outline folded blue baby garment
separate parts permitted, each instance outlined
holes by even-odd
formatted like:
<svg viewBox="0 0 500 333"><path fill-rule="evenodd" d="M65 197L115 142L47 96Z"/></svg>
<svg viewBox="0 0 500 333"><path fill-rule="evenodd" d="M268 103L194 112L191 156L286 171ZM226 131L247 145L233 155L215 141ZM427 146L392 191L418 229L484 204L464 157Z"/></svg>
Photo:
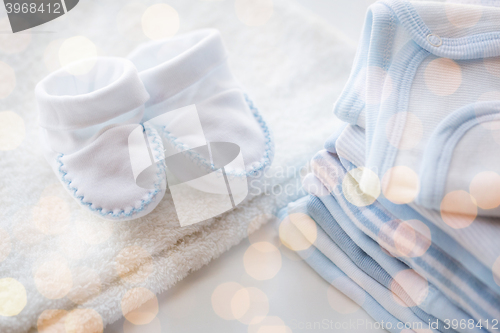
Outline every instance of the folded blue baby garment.
<svg viewBox="0 0 500 333"><path fill-rule="evenodd" d="M320 225L314 224L302 223L304 219L296 219L290 228L294 227L306 237L310 234L308 229L313 229L316 234L313 245L335 265L340 269L353 281L361 287L373 297L382 306L390 313L403 322L422 323L422 327L428 328L430 322L434 323L438 321L417 307L415 301L410 298L400 286L396 287L397 281L393 287L389 284L385 285L372 276L368 274L355 264L351 259L327 234ZM311 214L308 209L308 202L307 198L303 198L296 203L299 207L305 207L308 214ZM443 332L446 330L438 330Z"/></svg>
<svg viewBox="0 0 500 333"><path fill-rule="evenodd" d="M335 114L343 121L366 128L365 166L390 183L393 192L410 194L404 197L394 195L387 198L398 203L414 202L424 207L448 213L445 223L458 229L473 222L473 216L500 216L500 154L500 25L500 8L465 4L420 1L384 0L370 6L356 60L349 81L335 107ZM415 181L401 181L398 166L408 167ZM362 181L360 189L368 193L372 190Z"/></svg>
<svg viewBox="0 0 500 333"><path fill-rule="evenodd" d="M346 197L352 196L351 182L355 182L354 178L345 170L337 156L323 150L313 158L312 167L315 174L335 198L342 209L354 224L388 251L412 268L450 298L456 304L477 320L498 320L500 316L500 298L498 294L479 280L464 267L431 241L430 234L422 233L422 225L406 226L405 221L399 219L374 200L368 205L363 206L353 200L356 204L351 203Z"/></svg>
<svg viewBox="0 0 500 333"><path fill-rule="evenodd" d="M500 236L500 225L490 218L486 217L476 217L473 223L465 228L455 229L446 224L439 213L422 207L413 203L403 204L395 204L383 196L387 192L383 190L378 200L381 204L393 214L403 220L420 220L429 227L432 235L432 241L456 261L460 262L468 271L498 294L500 294L500 287L497 283L500 272L492 269L500 255L500 244L497 240ZM345 168L350 171L355 169L359 166L364 166L365 130L357 126L346 126L341 135L331 139L329 145L335 145L340 160Z"/></svg>
<svg viewBox="0 0 500 333"><path fill-rule="evenodd" d="M327 279L340 270L354 283L372 297L378 307L399 321L414 320L425 322L438 321L437 331L462 332L496 331L500 317L500 186L500 11L491 2L451 1L443 2L392 0L380 0L370 7L355 62L348 82L334 109L336 115L347 124L327 140L324 151L319 152L310 163L311 174L304 179L311 196L289 205L288 213L298 212L308 215L311 222L296 229L310 244L308 250L298 252L318 273ZM406 311L394 308L387 295L399 300ZM304 232L307 228L316 227L316 233Z"/></svg>
<svg viewBox="0 0 500 333"><path fill-rule="evenodd" d="M307 204L307 212L339 247L345 252L356 265L369 275L401 298L414 313L425 322L431 321L435 322L435 317L440 319L438 329L442 332L451 331L445 324L446 320L454 319L468 321L472 318L450 301L438 290L431 283L427 283L426 287L428 295L419 303L410 297L418 294L416 287L422 283L410 284L406 283L400 284L394 278L410 268L398 259L389 255L372 239L362 232L350 221L332 196L326 196L319 198L310 195ZM468 332L481 331L478 329L456 329L460 332ZM423 280L421 276L416 276L419 280ZM323 202L327 203L327 208Z"/></svg>
<svg viewBox="0 0 500 333"><path fill-rule="evenodd" d="M404 329L405 322L400 321L383 306L379 302L381 299L388 303L392 301L389 291L378 284L380 293L375 296L362 287L347 275L313 244L309 243L307 248L296 252L324 279L344 294L350 298L361 307L373 318L380 324L384 322L384 328L391 333L399 333ZM288 215L299 213L306 213L306 206L307 200L301 200L291 204L280 212L279 217L284 224ZM289 243L308 243L307 239L302 235L300 231L292 226L288 228L286 238L282 237L282 241ZM422 325L418 328L424 329L427 328L426 324L414 317L412 317L408 323L411 325ZM376 288L376 282L371 286ZM374 288L368 288L372 293ZM400 309L407 310L402 307Z"/></svg>

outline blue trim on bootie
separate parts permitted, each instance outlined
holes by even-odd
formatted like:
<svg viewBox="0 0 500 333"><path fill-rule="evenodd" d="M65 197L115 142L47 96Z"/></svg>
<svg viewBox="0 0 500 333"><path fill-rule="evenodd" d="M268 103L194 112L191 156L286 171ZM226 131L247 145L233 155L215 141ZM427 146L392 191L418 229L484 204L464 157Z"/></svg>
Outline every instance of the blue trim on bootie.
<svg viewBox="0 0 500 333"><path fill-rule="evenodd" d="M142 199L140 207L138 208L133 207L127 214L125 209L121 209L117 212L112 211L107 213L103 212L103 208L93 208L93 203L84 201L84 196L78 196L76 193L79 189L71 185L72 181L66 179L67 172L63 171L64 164L61 159L65 154L59 154L56 159L59 166L58 170L62 181L73 196L81 205L86 207L93 212L107 218L115 218L117 219L130 217L143 211L149 206L149 204L155 200L157 195L161 192L161 184L164 177L161 176L165 174L166 165L164 161L160 162L160 167L157 173L157 181L155 184L155 189L149 193L147 199ZM155 152L156 150L156 156L158 160L163 160L162 157L161 140L159 139L159 135L155 135L149 126L145 127L141 123L148 137L152 138L152 142L156 143Z"/></svg>

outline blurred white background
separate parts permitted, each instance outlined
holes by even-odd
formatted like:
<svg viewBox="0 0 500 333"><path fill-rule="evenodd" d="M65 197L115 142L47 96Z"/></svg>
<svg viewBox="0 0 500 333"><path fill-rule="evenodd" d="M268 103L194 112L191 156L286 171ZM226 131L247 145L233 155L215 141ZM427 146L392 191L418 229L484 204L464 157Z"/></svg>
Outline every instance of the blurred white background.
<svg viewBox="0 0 500 333"><path fill-rule="evenodd" d="M357 43L361 33L367 8L377 0L296 0L298 3L312 11L327 22L340 30L348 37Z"/></svg>
<svg viewBox="0 0 500 333"><path fill-rule="evenodd" d="M158 296L159 312L157 316L149 325L135 326L123 318L106 328L104 333L212 333L227 333L246 332L251 333L346 332L346 330L326 327L313 327L315 323L335 322L344 323L355 322L359 319L369 322L373 322L369 316L337 291L333 289L306 264L290 251L281 246L282 267L272 280L258 281L249 276L245 270L243 258L250 244L263 240L279 246L279 240L276 223L270 223L255 234L198 271L193 273L169 290ZM284 331L282 327L276 326L270 330L257 325L247 325L237 320L225 320L214 313L212 299L212 294L217 287L229 281L234 281L245 287L257 287L265 293L269 300L269 316L276 321L273 325L281 322L290 328ZM296 0L303 6L317 15L319 20L323 20L336 27L356 44L360 36L367 7L376 0ZM347 330L353 333L366 332L364 328ZM374 333L378 330L369 330Z"/></svg>

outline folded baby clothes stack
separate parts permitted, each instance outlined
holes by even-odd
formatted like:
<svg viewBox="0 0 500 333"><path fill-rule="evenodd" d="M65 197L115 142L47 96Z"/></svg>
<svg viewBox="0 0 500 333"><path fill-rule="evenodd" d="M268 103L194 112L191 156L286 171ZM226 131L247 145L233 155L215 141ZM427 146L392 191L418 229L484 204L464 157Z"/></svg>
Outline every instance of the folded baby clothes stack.
<svg viewBox="0 0 500 333"><path fill-rule="evenodd" d="M281 214L282 222L280 228L282 240L293 248L322 276L335 286L340 276L350 284L339 289L358 303L377 321L386 321L388 332L401 332L403 328L417 331L422 328L442 332L495 332L500 317L500 153L500 8L478 4L385 0L370 6L360 45L349 81L334 108L335 115L347 123L328 139L324 148L311 161L311 173L304 178L304 185L311 195L290 205Z"/></svg>

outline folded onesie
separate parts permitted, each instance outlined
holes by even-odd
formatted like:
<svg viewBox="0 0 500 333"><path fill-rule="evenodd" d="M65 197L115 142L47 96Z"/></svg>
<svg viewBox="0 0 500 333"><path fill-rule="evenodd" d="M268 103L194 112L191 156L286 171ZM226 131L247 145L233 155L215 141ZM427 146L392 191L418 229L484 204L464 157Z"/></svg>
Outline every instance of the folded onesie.
<svg viewBox="0 0 500 333"><path fill-rule="evenodd" d="M500 318L500 295L496 292L496 288L491 288L476 277L476 272L471 272L447 252L435 244L434 239L444 237L432 223L423 223L424 219L414 212L414 218L393 214L377 201L373 200L367 204L359 200L367 200L362 192L356 192L356 180L351 169L348 173L337 156L323 150L313 158L312 167L315 175L328 190L346 215L356 226L394 256L405 263L434 285L451 300L476 320L492 320ZM330 203L321 197L322 201L327 207Z"/></svg>
<svg viewBox="0 0 500 333"><path fill-rule="evenodd" d="M424 207L449 213L451 223L459 227L471 220L451 214L469 216L500 216L500 194L496 189L500 184L500 79L500 9L496 7L464 4L425 1L383 0L371 6L366 19L363 35L351 76L342 95L335 105L335 113L346 122L366 128L366 166L391 185L394 192L414 193L414 202ZM408 182L401 179L400 166L408 167L416 181ZM360 182L360 189L371 195L377 188L371 188L369 182Z"/></svg>
<svg viewBox="0 0 500 333"><path fill-rule="evenodd" d="M313 244L314 240L310 239L302 234L298 227L291 221L294 214L304 214L306 210L304 199L297 202L290 204L287 208L280 210L279 217L281 221L280 228L280 237L281 241L296 249L297 254L321 276L325 280L352 300L369 314L373 318L380 323L385 322L384 328L392 333L399 333L404 326L404 322L401 321L382 306L379 301L361 286L354 281ZM382 297L387 301L388 294L381 294Z"/></svg>
<svg viewBox="0 0 500 333"><path fill-rule="evenodd" d="M404 263L398 259L389 255L372 239L355 226L343 211L332 196L328 195L320 198L311 195L307 200L307 212L319 226L349 257L357 266L378 282L395 294L420 318L425 322L436 322L436 318L440 320L437 325L439 330L444 332L452 329L445 327L445 320L454 319L467 321L473 319L454 304L434 286L426 281L418 274L408 274L410 268ZM461 330L457 328L458 332L474 332L474 329ZM417 298L420 294L426 294L430 297ZM322 201L328 202L328 209Z"/></svg>
<svg viewBox="0 0 500 333"><path fill-rule="evenodd" d="M500 234L500 225L491 217L479 216L467 227L459 229L454 228L445 223L440 213L420 206L412 202L405 204L396 204L386 198L385 191L382 191L376 202L382 206L400 219L405 220L415 219L424 223L431 232L432 241L451 257L453 261L459 262L472 274L483 283L500 295L500 287L496 282L500 276L495 264L500 254L500 247L497 241ZM343 167L350 171L365 165L364 161L365 131L357 126L347 126L335 142L330 142L328 146L334 145ZM356 177L357 173L351 172L350 174ZM334 136L329 139L334 140Z"/></svg>

